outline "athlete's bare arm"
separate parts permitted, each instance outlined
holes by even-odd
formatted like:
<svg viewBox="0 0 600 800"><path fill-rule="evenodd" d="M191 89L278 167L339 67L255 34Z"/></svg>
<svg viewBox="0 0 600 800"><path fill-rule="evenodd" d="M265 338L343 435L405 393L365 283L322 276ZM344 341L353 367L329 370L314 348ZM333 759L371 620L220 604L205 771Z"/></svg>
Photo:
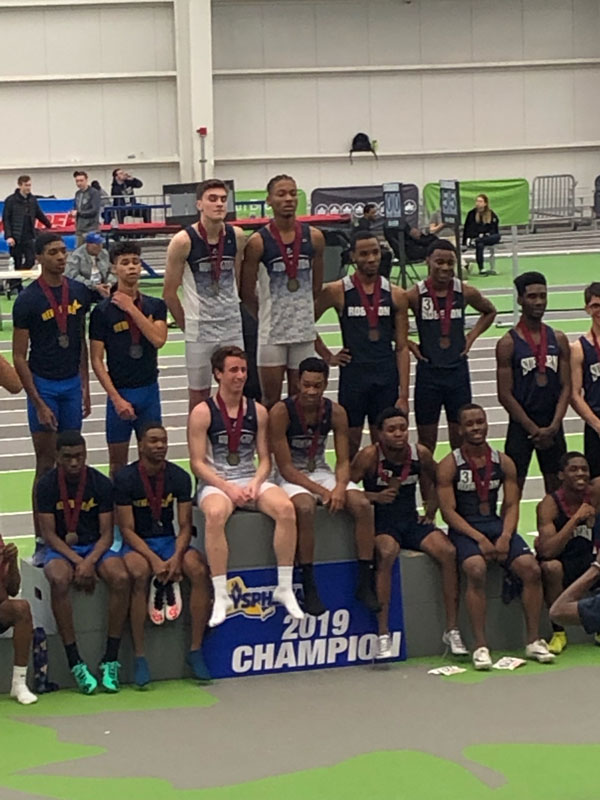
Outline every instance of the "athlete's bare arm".
<svg viewBox="0 0 600 800"><path fill-rule="evenodd" d="M571 344L570 359L571 381L571 405L579 416L594 430L600 434L600 420L592 410L586 400L583 391L584 356L581 342L578 340Z"/></svg>
<svg viewBox="0 0 600 800"><path fill-rule="evenodd" d="M4 356L0 355L0 386L7 390L12 394L17 394L22 390L23 386L16 369L10 364Z"/></svg>
<svg viewBox="0 0 600 800"><path fill-rule="evenodd" d="M178 290L181 285L186 261L191 249L191 242L188 234L184 231L179 231L173 238L169 244L167 252L167 259L164 279L163 296L168 308L179 328L183 331L185 330L185 320L183 308L178 295Z"/></svg>
<svg viewBox="0 0 600 800"><path fill-rule="evenodd" d="M332 406L332 428L334 436L334 444L336 459L336 463L335 472L337 485L345 488L350 480L349 436L348 418L345 409L337 403L333 401Z"/></svg>
<svg viewBox="0 0 600 800"><path fill-rule="evenodd" d="M467 284L463 283L462 285L465 304L470 306L480 313L479 319L471 331L466 336L466 342L464 354L468 353L476 339L491 326L496 316L497 311L494 305L475 288Z"/></svg>
<svg viewBox="0 0 600 800"><path fill-rule="evenodd" d="M324 265L324 259L325 241L323 233L316 228L311 226L310 229L311 241L313 246L314 254L312 264L313 288L313 296L315 301L318 299L323 285Z"/></svg>
<svg viewBox="0 0 600 800"><path fill-rule="evenodd" d="M522 426L534 441L539 433L539 429L526 413L514 396L513 391L514 386L512 360L514 351L514 343L512 337L507 332L498 342L496 348L497 376L497 389L498 399L509 415L509 417Z"/></svg>
<svg viewBox="0 0 600 800"><path fill-rule="evenodd" d="M268 477L271 471L271 456L268 437L268 414L267 410L263 405L256 403L257 426L256 443L256 449L258 461L258 466L253 480L258 488Z"/></svg>
<svg viewBox="0 0 600 800"><path fill-rule="evenodd" d="M351 480L356 483L362 482L367 474L375 471L377 467L378 455L378 450L376 445L369 445L357 453L352 462L351 467ZM396 498L398 491L398 487L393 487L389 486L379 491L364 491L366 499L375 504L388 504L393 503Z"/></svg>
<svg viewBox="0 0 600 800"><path fill-rule="evenodd" d="M570 347L569 342L565 334L561 331L555 331L559 352L558 362L559 370L559 375L561 390L552 422L549 428L553 435L557 434L570 402L572 392L571 383L570 354Z"/></svg>
<svg viewBox="0 0 600 800"><path fill-rule="evenodd" d="M263 256L264 250L264 245L263 240L260 234L257 232L250 236L247 242L241 267L240 294L242 302L253 317L258 317L258 301L256 293L256 287L258 276L259 265Z"/></svg>
<svg viewBox="0 0 600 800"><path fill-rule="evenodd" d="M436 485L436 464L429 449L421 444L417 444L417 451L421 468L420 479L420 488L425 510L425 520L433 523L438 506L438 499Z"/></svg>
<svg viewBox="0 0 600 800"><path fill-rule="evenodd" d="M562 552L572 537L575 530L579 525L585 523L590 516L595 516L595 509L587 503L582 503L577 511L560 530L556 529L555 521L558 514L558 509L554 498L550 495L546 495L537 507L537 522L538 536L535 541L535 548L538 555L544 559L550 559L557 558Z"/></svg>
<svg viewBox="0 0 600 800"><path fill-rule="evenodd" d="M406 300L408 308L413 314L416 320L419 306L419 298L417 286L413 286L408 290L406 292ZM407 345L409 350L417 360L425 360L420 350L419 344L407 337Z"/></svg>
<svg viewBox="0 0 600 800"><path fill-rule="evenodd" d="M408 300L406 291L398 287L392 287L392 302L396 310L394 322L396 346L396 356L399 379L398 399L397 406L408 413L409 401L410 361L408 342Z"/></svg>
<svg viewBox="0 0 600 800"><path fill-rule="evenodd" d="M344 304L344 292L342 280L338 280L324 285L315 304L315 319L317 320L330 308L335 308L339 313L343 310ZM315 349L318 355L330 366L343 366L351 361L351 357L347 349L342 349L338 354L334 355L325 344L318 334L315 343Z"/></svg>
<svg viewBox="0 0 600 800"><path fill-rule="evenodd" d="M272 408L269 413L269 440L278 470L285 481L301 486L317 496L323 497L326 492L320 485L310 479L309 474L293 466L288 440L286 435L290 420L285 402L279 401Z"/></svg>
<svg viewBox="0 0 600 800"><path fill-rule="evenodd" d="M519 518L519 506L521 493L518 485L516 468L512 459L503 453L500 453L500 464L504 474L503 485L503 500L501 514L503 525L501 536L510 539L517 529Z"/></svg>
<svg viewBox="0 0 600 800"><path fill-rule="evenodd" d="M27 394L35 408L40 424L46 426L52 431L56 431L58 426L57 420L54 414L40 396L34 383L32 374L29 367L27 356L29 345L29 329L13 328L13 339L12 343L13 351L13 363L17 373Z"/></svg>
<svg viewBox="0 0 600 800"><path fill-rule="evenodd" d="M247 238L243 229L237 226L233 226L235 234L237 248L234 267L235 273L235 278L238 295L240 294L241 280L241 271L245 248L247 243Z"/></svg>

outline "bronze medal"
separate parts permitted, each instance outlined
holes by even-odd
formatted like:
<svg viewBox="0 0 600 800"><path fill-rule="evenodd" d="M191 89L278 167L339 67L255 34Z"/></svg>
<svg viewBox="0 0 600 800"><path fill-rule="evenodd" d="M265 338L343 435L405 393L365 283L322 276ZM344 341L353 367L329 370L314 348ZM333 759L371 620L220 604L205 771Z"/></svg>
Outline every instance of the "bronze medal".
<svg viewBox="0 0 600 800"><path fill-rule="evenodd" d="M479 506L479 511L482 516L486 517L490 515L491 511L491 510L489 502L482 502Z"/></svg>
<svg viewBox="0 0 600 800"><path fill-rule="evenodd" d="M70 343L69 341L69 337L67 334L61 333L58 337L58 343L61 348L66 349L68 348Z"/></svg>
<svg viewBox="0 0 600 800"><path fill-rule="evenodd" d="M307 467L309 472L314 472L316 468L316 462L315 458L309 458L307 463Z"/></svg>
<svg viewBox="0 0 600 800"><path fill-rule="evenodd" d="M445 350L450 348L451 344L451 340L449 336L441 336L439 340L439 344L440 348Z"/></svg>
<svg viewBox="0 0 600 800"><path fill-rule="evenodd" d="M537 386L542 387L547 386L548 382L548 377L546 373L537 371L535 378Z"/></svg>
<svg viewBox="0 0 600 800"><path fill-rule="evenodd" d="M239 453L231 450L228 454L226 459L228 464L231 466L235 466L239 465L240 461L240 457Z"/></svg>
<svg viewBox="0 0 600 800"><path fill-rule="evenodd" d="M379 341L380 337L380 332L378 328L374 327L375 328L370 328L368 333L368 337L370 341L375 342Z"/></svg>
<svg viewBox="0 0 600 800"><path fill-rule="evenodd" d="M300 284L297 278L288 278L287 285L288 290L291 292L295 292L299 290L300 286Z"/></svg>
<svg viewBox="0 0 600 800"><path fill-rule="evenodd" d="M143 354L143 348L141 344L131 344L129 350L129 356L133 359L137 360L142 358Z"/></svg>
<svg viewBox="0 0 600 800"><path fill-rule="evenodd" d="M78 544L79 538L76 532L68 532L65 537L65 543L70 546L73 546Z"/></svg>

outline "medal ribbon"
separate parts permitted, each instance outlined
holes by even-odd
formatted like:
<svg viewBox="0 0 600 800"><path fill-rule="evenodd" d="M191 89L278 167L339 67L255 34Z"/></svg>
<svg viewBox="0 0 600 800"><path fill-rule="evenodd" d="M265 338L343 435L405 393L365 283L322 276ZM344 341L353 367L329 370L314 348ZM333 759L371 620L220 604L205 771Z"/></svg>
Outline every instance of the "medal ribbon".
<svg viewBox="0 0 600 800"><path fill-rule="evenodd" d="M278 246L282 260L284 261L286 274L289 279L296 279L297 277L302 234L301 224L296 221L295 226L295 235L291 257L288 252L288 247L283 241L279 230L272 220L269 224L269 231Z"/></svg>
<svg viewBox="0 0 600 800"><path fill-rule="evenodd" d="M492 471L492 451L488 444L486 448L485 456L486 460L484 478L481 478L478 468L473 460L467 456L463 449L461 452L471 471L479 499L483 503L487 503L489 499L489 494Z"/></svg>
<svg viewBox="0 0 600 800"><path fill-rule="evenodd" d="M139 328L133 319L130 315L126 313L126 316L128 321L131 339L131 343L134 345L138 345L140 341L141 337L141 332ZM139 292L134 300L134 305L142 312L141 296Z"/></svg>
<svg viewBox="0 0 600 800"><path fill-rule="evenodd" d="M52 309L54 313L54 317L60 334L63 335L67 333L68 308L69 304L69 289L67 280L63 277L61 280L61 303L59 305L51 288L41 275L37 281Z"/></svg>
<svg viewBox="0 0 600 800"><path fill-rule="evenodd" d="M151 484L150 478L146 470L141 461L138 461L138 471L140 475L152 514L154 520L160 523L162 516L162 503L164 491L165 475L165 467L163 466L156 476L155 482L156 490L154 491Z"/></svg>
<svg viewBox="0 0 600 800"><path fill-rule="evenodd" d="M227 434L229 452L238 452L241 435L244 415L243 404L244 398L241 396L237 414L237 418L234 423L229 416L226 405L219 393L217 393L216 398L217 402Z"/></svg>
<svg viewBox="0 0 600 800"><path fill-rule="evenodd" d="M400 484L404 483L410 471L412 462L410 445L407 445L407 454L404 461L400 475L396 476L392 475L392 477L398 477ZM385 483L389 485L390 481L383 467L383 462L385 458L379 443L377 443L378 463L378 477Z"/></svg>
<svg viewBox="0 0 600 800"><path fill-rule="evenodd" d="M352 276L351 280L359 295L362 305L365 310L368 322L369 328L374 329L378 327L379 323L379 311L381 296L381 276L378 276L373 288L373 292L369 300L369 296L366 292L363 285L359 279L356 271Z"/></svg>
<svg viewBox="0 0 600 800"><path fill-rule="evenodd" d="M557 491L555 496L561 509L567 518L572 518L578 509L578 507L573 509L568 506L564 489L562 488ZM586 489L582 502L590 504L591 497L589 490Z"/></svg>
<svg viewBox="0 0 600 800"><path fill-rule="evenodd" d="M540 331L540 343L536 345L529 329L520 321L517 327L531 350L536 360L537 372L544 374L546 371L546 359L548 350L547 343L547 333L546 326L542 323Z"/></svg>
<svg viewBox="0 0 600 800"><path fill-rule="evenodd" d="M58 478L60 494L63 509L63 513L66 529L66 533L76 533L79 519L82 507L83 499L87 477L87 468L85 465L80 474L73 509L71 509L70 502L65 473L63 467L58 467Z"/></svg>
<svg viewBox="0 0 600 800"><path fill-rule="evenodd" d="M321 426L324 418L325 410L325 403L323 399L321 399L316 424L312 434L312 439L308 449L307 458L309 461L314 459L318 448L320 435L321 435ZM306 422L303 410L298 397L295 398L295 409L303 432L306 437L310 434Z"/></svg>
<svg viewBox="0 0 600 800"><path fill-rule="evenodd" d="M442 310L440 302L430 277L424 282L439 318L442 337L448 337L450 333L452 317L452 311L454 300L454 286L453 282L449 285L446 296L444 309Z"/></svg>
<svg viewBox="0 0 600 800"><path fill-rule="evenodd" d="M207 247L211 262L211 270L213 282L218 283L220 280L222 269L222 264L225 242L225 237L223 227L220 231L217 245L215 246L209 243L207 231L199 220L198 225L198 230L200 235Z"/></svg>

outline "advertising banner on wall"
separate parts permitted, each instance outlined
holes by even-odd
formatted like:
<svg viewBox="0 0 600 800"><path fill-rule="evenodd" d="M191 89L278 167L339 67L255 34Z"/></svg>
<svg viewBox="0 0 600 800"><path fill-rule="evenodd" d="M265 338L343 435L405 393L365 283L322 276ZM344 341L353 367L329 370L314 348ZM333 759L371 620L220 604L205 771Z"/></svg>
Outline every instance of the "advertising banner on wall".
<svg viewBox="0 0 600 800"><path fill-rule="evenodd" d="M469 210L473 208L478 194L483 193L488 196L491 207L498 216L501 225L523 225L529 223L529 185L526 179L515 179L466 181L460 181L460 206L463 222ZM428 217L436 210L440 208L440 183L428 183L423 190L423 198L426 213Z"/></svg>
<svg viewBox="0 0 600 800"><path fill-rule="evenodd" d="M212 631L205 641L204 652L207 664L213 677L218 678L369 664L374 661L376 650L376 619L354 596L357 578L357 563L353 561L315 564L315 574L322 601L328 610L318 617L308 615L301 621L292 619L281 605L272 602L276 572L275 568L241 570L230 574L227 588L234 606L224 623ZM400 571L398 566L393 573L392 598L390 609L390 629L394 661L406 659L406 651L400 583ZM301 602L302 586L298 584L293 588Z"/></svg>
<svg viewBox="0 0 600 800"><path fill-rule="evenodd" d="M380 216L384 216L384 198L382 185L318 188L314 189L311 195L311 214L350 214L357 217L361 217L365 203L378 203ZM417 226L419 213L419 191L417 185L404 183L402 189L404 204L404 215L411 226Z"/></svg>
<svg viewBox="0 0 600 800"><path fill-rule="evenodd" d="M50 199L38 198L39 203L42 210L50 220L55 228L66 227L74 224L75 220L71 213L74 207L74 201L72 198L68 199ZM4 227L2 221L4 202L0 202L0 252L8 252L8 246L4 238ZM75 236L65 236L64 240L70 250L75 244ZM44 229L40 222L36 222L36 228L43 231Z"/></svg>

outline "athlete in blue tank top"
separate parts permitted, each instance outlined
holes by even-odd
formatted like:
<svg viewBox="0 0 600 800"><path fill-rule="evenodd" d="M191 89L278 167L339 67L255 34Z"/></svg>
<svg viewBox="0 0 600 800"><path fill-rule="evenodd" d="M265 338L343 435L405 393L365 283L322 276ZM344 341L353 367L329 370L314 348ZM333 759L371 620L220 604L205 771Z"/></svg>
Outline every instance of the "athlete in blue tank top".
<svg viewBox="0 0 600 800"><path fill-rule="evenodd" d="M594 546L594 529L600 504L600 478L591 481L588 462L582 453L570 452L562 458L559 475L562 483L558 491L547 494L537 507L538 534L535 545L542 572L545 600L549 608L557 599L564 589L584 574L593 560ZM549 645L550 651L558 655L567 646L567 636L563 627L553 623L553 635Z"/></svg>
<svg viewBox="0 0 600 800"><path fill-rule="evenodd" d="M479 290L455 278L456 249L448 240L437 240L430 245L427 252L428 278L407 291L408 304L416 319L419 339L417 343L409 342L409 347L417 361L414 402L419 441L433 453L436 447L441 409L445 409L451 446L455 448L460 445L458 430L458 413L460 408L471 401L471 388L468 361L468 354L474 342L493 322L496 312L492 303L481 295ZM481 313L475 325L469 333L465 334L465 313L468 305Z"/></svg>
<svg viewBox="0 0 600 800"><path fill-rule="evenodd" d="M221 348L212 355L213 373L219 388L215 397L197 405L189 416L188 441L191 469L200 482L197 503L205 518L205 549L211 573L214 593L214 604L209 626L214 627L224 622L233 605L227 585L228 546L225 534L226 522L236 508L255 507L275 521L274 546L278 567L278 582L273 594L273 601L284 605L291 616L299 620L304 616L297 602L292 586L293 566L296 547L296 529L294 507L282 489L267 480L272 468L267 434L268 416L265 407L243 396L243 391L247 376L247 362L245 353L235 346ZM255 454L259 465L254 467Z"/></svg>
<svg viewBox="0 0 600 800"><path fill-rule="evenodd" d="M467 655L457 624L458 598L458 580L455 549L446 536L433 523L437 506L437 497L435 487L435 464L428 450L421 445L410 445L408 420L404 411L389 407L382 412L377 422L377 444L362 449L352 463L351 476L356 482L363 481L366 497L374 504L377 560L377 594L382 607L378 617L378 658L389 657L390 640L389 617L392 572L401 548L425 552L439 564L442 574L442 584L446 614L446 627L442 640L454 655ZM420 484L426 515L421 519L418 514L416 496L416 484Z"/></svg>
<svg viewBox="0 0 600 800"><path fill-rule="evenodd" d="M322 359L312 357L300 362L299 394L276 404L270 411L269 418L270 443L281 478L280 485L295 506L298 532L298 560L302 570L305 612L319 617L326 609L320 598L313 572L315 529L315 508L318 500L333 513L345 508L354 518L356 548L358 553L359 575L356 597L371 611L379 611L379 605L372 586L373 580L374 532L372 508L360 488L350 481L350 466L348 444L348 423L344 409L324 396L327 387L328 367ZM326 463L325 448L329 431L333 431L335 456L335 473Z"/></svg>
<svg viewBox="0 0 600 800"><path fill-rule="evenodd" d="M437 470L437 486L440 509L449 529L449 536L456 549L459 564L467 580L466 599L474 640L473 665L478 670L491 669L492 663L485 633L486 603L486 574L488 564L495 561L516 575L523 582L522 601L527 631L526 657L545 663L554 659L545 641L539 637L540 614L543 598L540 567L525 541L516 532L519 513L519 491L515 466L509 457L490 448L487 442L488 425L486 413L480 405L470 404L461 409L459 417L462 447L452 452L441 461ZM498 493L501 486L503 490L502 506L498 509Z"/></svg>
<svg viewBox="0 0 600 800"><path fill-rule="evenodd" d="M592 324L591 330L582 336L571 345L571 402L573 407L585 423L584 434L584 452L589 465L591 478L600 477L600 282L595 282L586 287L584 294L586 311L591 318Z"/></svg>
<svg viewBox="0 0 600 800"><path fill-rule="evenodd" d="M562 423L570 398L570 357L568 340L564 334L544 324L543 319L547 304L546 278L539 272L529 272L516 277L515 284L522 312L519 324L498 341L496 350L497 370L497 388L499 401L508 413L510 420L504 450L516 465L519 488L523 489L532 455L535 450L547 493L559 487L558 465L566 450Z"/></svg>
<svg viewBox="0 0 600 800"><path fill-rule="evenodd" d="M379 275L381 249L377 237L369 231L360 231L353 236L351 255L357 271L352 275L325 285L316 305L317 319L329 308L335 308L339 316L343 339L343 349L336 355L330 352L321 339L317 339L317 350L330 366L340 366L338 401L349 417L350 457L354 457L360 446L364 422L367 417L374 442L376 420L383 409L396 405L408 412L409 357L407 343L408 326L406 292Z"/></svg>
<svg viewBox="0 0 600 800"><path fill-rule="evenodd" d="M323 277L323 258L325 242L322 232L296 219L298 196L296 182L288 175L279 175L271 178L267 186L267 202L273 210L273 220L249 238L242 267L241 284L242 301L250 313L258 319L258 338L257 359L263 404L270 408L280 399L284 378L287 372L288 396L296 395L298 386L298 366L303 359L314 355L315 325L314 302L321 289Z"/></svg>

